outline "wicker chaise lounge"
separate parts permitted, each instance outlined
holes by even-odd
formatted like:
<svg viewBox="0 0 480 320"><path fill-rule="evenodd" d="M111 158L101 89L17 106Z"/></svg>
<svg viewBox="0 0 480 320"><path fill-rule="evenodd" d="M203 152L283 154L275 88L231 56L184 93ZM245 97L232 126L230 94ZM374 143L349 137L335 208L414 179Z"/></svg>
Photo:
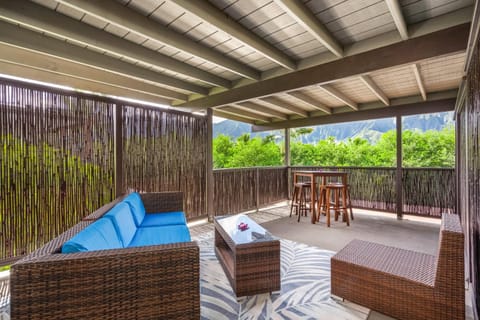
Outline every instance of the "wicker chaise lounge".
<svg viewBox="0 0 480 320"><path fill-rule="evenodd" d="M182 242L167 244L64 254L58 252L64 243L104 214L121 199L117 200L101 208L75 226L12 266L11 275L11 319L200 319L199 260L199 248L195 242ZM155 212L183 211L182 193L149 193L141 195L147 214Z"/></svg>
<svg viewBox="0 0 480 320"><path fill-rule="evenodd" d="M359 240L354 240L341 250L331 260L331 293L337 296L399 319L425 319L446 320L465 319L464 262L464 237L458 215L444 214L441 222L439 250L437 256L430 255Z"/></svg>

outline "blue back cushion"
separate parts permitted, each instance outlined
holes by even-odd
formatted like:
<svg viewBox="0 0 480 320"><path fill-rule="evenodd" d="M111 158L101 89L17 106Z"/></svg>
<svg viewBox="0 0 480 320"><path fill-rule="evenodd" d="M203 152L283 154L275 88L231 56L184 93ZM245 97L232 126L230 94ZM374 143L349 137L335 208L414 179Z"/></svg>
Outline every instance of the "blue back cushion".
<svg viewBox="0 0 480 320"><path fill-rule="evenodd" d="M140 227L148 227L168 225L186 225L186 220L185 216L183 212L166 212L164 213L146 214Z"/></svg>
<svg viewBox="0 0 480 320"><path fill-rule="evenodd" d="M111 209L108 213L103 216L106 218L111 219L118 235L122 242L124 247L127 247L133 238L137 230L137 229L131 209L131 208L128 204L124 202L120 202Z"/></svg>
<svg viewBox="0 0 480 320"><path fill-rule="evenodd" d="M144 218L145 214L145 210L141 197L137 192L134 192L130 194L122 201L128 203L132 211L135 221L137 227L140 226Z"/></svg>
<svg viewBox="0 0 480 320"><path fill-rule="evenodd" d="M62 253L71 253L89 251L124 248L124 247L122 242L118 236L115 228L111 220L107 218L101 218L85 228L68 241L62 246Z"/></svg>
<svg viewBox="0 0 480 320"><path fill-rule="evenodd" d="M166 244L172 243L183 242L187 242L191 241L191 239L188 227L185 225L168 225L170 226L151 227L139 228L133 240L129 245L129 247L146 246Z"/></svg>

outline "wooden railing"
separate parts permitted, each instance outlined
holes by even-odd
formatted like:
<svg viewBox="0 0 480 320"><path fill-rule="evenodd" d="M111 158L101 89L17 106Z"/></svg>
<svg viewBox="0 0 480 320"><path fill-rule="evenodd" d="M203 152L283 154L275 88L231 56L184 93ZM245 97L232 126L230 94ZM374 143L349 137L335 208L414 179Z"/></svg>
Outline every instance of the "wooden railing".
<svg viewBox="0 0 480 320"><path fill-rule="evenodd" d="M256 209L288 198L293 182L293 173L298 170L336 170L348 172L348 178L353 207L396 213L397 208L396 195L396 169L381 167L372 168L360 167L315 167L293 166L291 167L264 167L214 170L214 201L215 215L221 215ZM432 168L404 168L402 182L402 203L403 213L435 217L439 217L442 212L455 212L455 178L454 169Z"/></svg>
<svg viewBox="0 0 480 320"><path fill-rule="evenodd" d="M343 171L348 173L348 182L350 186L350 193L353 207L392 212L396 212L395 168L387 168L379 167L375 168L359 167L315 167L293 166L290 168L291 180L293 184L293 173L298 170L326 170Z"/></svg>
<svg viewBox="0 0 480 320"><path fill-rule="evenodd" d="M403 194L403 213L435 217L441 217L441 213L446 212L456 212L456 178L454 169L436 168L403 168L402 186Z"/></svg>
<svg viewBox="0 0 480 320"><path fill-rule="evenodd" d="M256 209L279 201L286 200L288 196L288 179L286 167L255 167L253 168L223 169L218 169L214 170L214 215L222 215L236 213Z"/></svg>

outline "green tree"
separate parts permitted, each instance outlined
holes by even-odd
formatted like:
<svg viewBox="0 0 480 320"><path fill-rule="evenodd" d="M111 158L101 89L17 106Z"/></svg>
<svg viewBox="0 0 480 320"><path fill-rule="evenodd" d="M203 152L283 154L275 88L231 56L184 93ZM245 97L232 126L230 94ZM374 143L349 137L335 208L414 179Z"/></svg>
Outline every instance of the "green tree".
<svg viewBox="0 0 480 320"><path fill-rule="evenodd" d="M234 154L234 148L235 144L234 143L229 136L219 135L213 141L213 164L215 168L225 168L230 160Z"/></svg>
<svg viewBox="0 0 480 320"><path fill-rule="evenodd" d="M315 144L305 144L301 142L301 137L312 132L313 128L302 128L291 131L291 165L320 166L335 166L392 167L396 166L396 131L392 130L384 133L374 145L366 139L357 137L348 139L344 141L337 141L332 137L319 141ZM258 137L252 139L249 134L241 135L234 143L230 138L223 136L217 137L214 142L214 161L215 167L240 167L282 165L282 147L275 143L275 136L269 135L262 139ZM402 145L403 151L403 167L453 167L455 162L455 132L453 127L447 127L440 131L431 131L423 132L412 130L406 130L402 133L403 141Z"/></svg>

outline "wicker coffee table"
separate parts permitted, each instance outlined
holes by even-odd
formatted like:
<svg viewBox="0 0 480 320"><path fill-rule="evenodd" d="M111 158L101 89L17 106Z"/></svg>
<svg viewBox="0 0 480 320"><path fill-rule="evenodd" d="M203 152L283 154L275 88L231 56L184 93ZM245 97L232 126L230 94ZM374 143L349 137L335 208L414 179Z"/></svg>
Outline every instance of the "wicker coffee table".
<svg viewBox="0 0 480 320"><path fill-rule="evenodd" d="M233 215L216 217L214 222L215 226L215 253L223 268L237 297L280 290L280 241L255 222L245 215ZM238 227L242 223L248 225L248 229L242 230Z"/></svg>

